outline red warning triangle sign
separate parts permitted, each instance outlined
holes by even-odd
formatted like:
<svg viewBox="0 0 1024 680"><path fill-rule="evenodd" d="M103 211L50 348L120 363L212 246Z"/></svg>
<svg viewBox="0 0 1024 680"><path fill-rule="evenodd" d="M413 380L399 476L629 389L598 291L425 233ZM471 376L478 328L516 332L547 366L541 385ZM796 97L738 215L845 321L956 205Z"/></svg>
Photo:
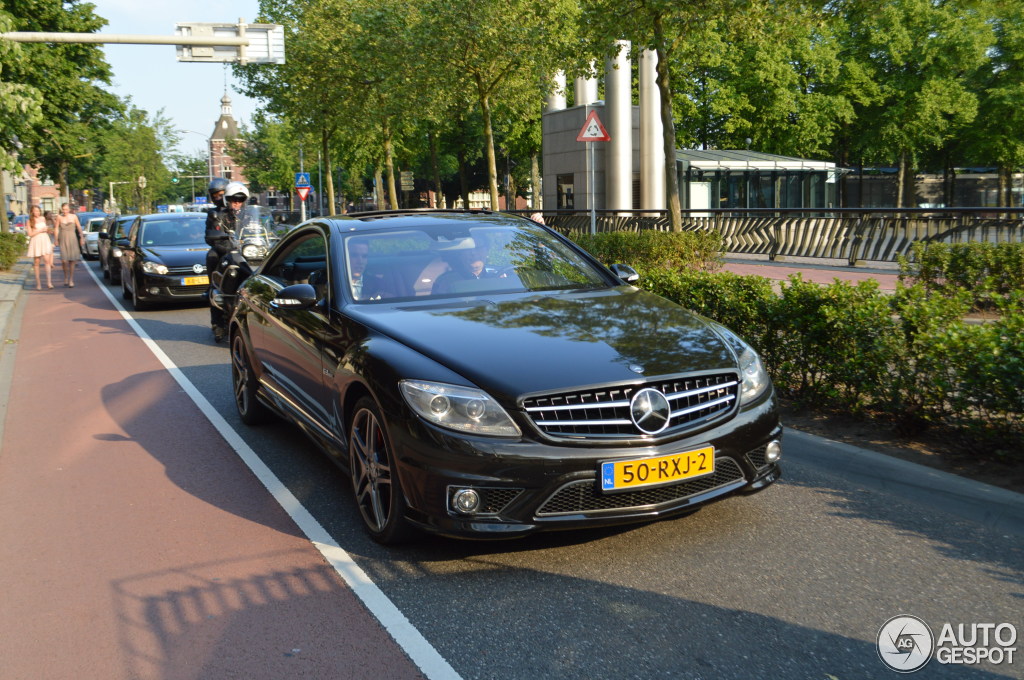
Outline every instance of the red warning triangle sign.
<svg viewBox="0 0 1024 680"><path fill-rule="evenodd" d="M301 201L305 201L310 192L311 187L305 186L295 187Z"/></svg>
<svg viewBox="0 0 1024 680"><path fill-rule="evenodd" d="M601 122L597 114L597 110L592 110L586 120L575 141L583 142L604 141L610 141L610 136Z"/></svg>

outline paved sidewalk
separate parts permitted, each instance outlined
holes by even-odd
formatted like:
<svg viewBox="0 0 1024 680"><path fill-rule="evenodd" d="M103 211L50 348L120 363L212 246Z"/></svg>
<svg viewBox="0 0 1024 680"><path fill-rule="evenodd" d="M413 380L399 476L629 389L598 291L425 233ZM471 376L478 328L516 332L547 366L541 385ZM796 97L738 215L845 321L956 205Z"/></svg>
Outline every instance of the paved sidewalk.
<svg viewBox="0 0 1024 680"><path fill-rule="evenodd" d="M742 275L757 275L776 281L787 281L791 275L799 273L805 281L823 284L830 284L836 279L853 284L872 279L877 282L881 291L888 292L895 291L898 278L898 269L894 266L884 266L884 262L872 267L850 267L839 261L804 260L796 261L792 259L780 261L771 261L761 258L743 258L732 256L725 258L723 270Z"/></svg>

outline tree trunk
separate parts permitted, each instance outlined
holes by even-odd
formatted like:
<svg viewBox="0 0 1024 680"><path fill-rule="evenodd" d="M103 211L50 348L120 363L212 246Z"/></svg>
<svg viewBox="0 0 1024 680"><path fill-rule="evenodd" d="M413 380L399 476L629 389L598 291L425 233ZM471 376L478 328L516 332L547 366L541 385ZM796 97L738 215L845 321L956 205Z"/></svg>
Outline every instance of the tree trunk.
<svg viewBox="0 0 1024 680"><path fill-rule="evenodd" d="M324 166L324 172L326 176L327 192L327 196L328 202L326 210L328 215L335 215L335 192L333 178L331 158L329 147L329 143L331 135L327 128L322 128L322 155Z"/></svg>
<svg viewBox="0 0 1024 680"><path fill-rule="evenodd" d="M489 95L485 91L479 74L476 79L484 126L485 145L491 210L498 210L499 201L497 182L496 161L494 149L493 136Z"/></svg>
<svg viewBox="0 0 1024 680"><path fill-rule="evenodd" d="M380 210L385 209L385 203L386 201L383 182L383 176L381 166L375 166L374 173L375 189L374 193L375 209Z"/></svg>
<svg viewBox="0 0 1024 680"><path fill-rule="evenodd" d="M538 210L543 209L543 202L542 187L539 163L539 156L535 152L531 157L531 209Z"/></svg>
<svg viewBox="0 0 1024 680"><path fill-rule="evenodd" d="M896 198L896 208L903 208L905 203L904 199L906 167L906 151L901 151L899 156L897 177Z"/></svg>
<svg viewBox="0 0 1024 680"><path fill-rule="evenodd" d="M392 140L389 125L386 121L383 125L383 141L389 203L390 209L395 210L399 208L398 204L395 180Z"/></svg>
<svg viewBox="0 0 1024 680"><path fill-rule="evenodd" d="M676 169L676 142L672 106L672 96L669 69L670 59L666 49L666 43L661 18L656 16L654 23L654 30L657 56L656 79L661 99L661 118L663 126L663 144L665 159L667 205L672 231L682 231L681 206L678 177Z"/></svg>
<svg viewBox="0 0 1024 680"><path fill-rule="evenodd" d="M457 157L459 172L460 196L462 203L462 209L469 209L469 187L468 176L466 166L466 156L464 150L460 143L457 153Z"/></svg>
<svg viewBox="0 0 1024 680"><path fill-rule="evenodd" d="M435 203L430 207L439 208L444 208L444 198L440 175L436 135L431 131L428 136L429 140L431 164L432 178L435 188Z"/></svg>

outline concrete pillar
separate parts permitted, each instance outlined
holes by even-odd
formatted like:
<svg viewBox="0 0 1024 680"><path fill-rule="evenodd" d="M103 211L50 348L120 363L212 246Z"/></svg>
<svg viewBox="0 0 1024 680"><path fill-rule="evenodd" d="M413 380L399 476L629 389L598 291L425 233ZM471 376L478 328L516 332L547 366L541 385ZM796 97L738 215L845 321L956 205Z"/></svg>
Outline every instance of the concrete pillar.
<svg viewBox="0 0 1024 680"><path fill-rule="evenodd" d="M549 112L563 110L566 108L566 77L564 71L559 71L553 76L554 90L547 96L546 105L546 111Z"/></svg>
<svg viewBox="0 0 1024 680"><path fill-rule="evenodd" d="M644 50L640 56L639 61L640 138L640 161L641 209L666 209L666 191L665 158L663 140L663 127L661 119L661 99L656 80L657 53L653 50Z"/></svg>
<svg viewBox="0 0 1024 680"><path fill-rule="evenodd" d="M630 41L617 41L616 46L618 51L606 60L605 83L606 98L604 120L611 141L601 144L606 155L606 195L605 208L610 209L632 209L632 67L629 59Z"/></svg>

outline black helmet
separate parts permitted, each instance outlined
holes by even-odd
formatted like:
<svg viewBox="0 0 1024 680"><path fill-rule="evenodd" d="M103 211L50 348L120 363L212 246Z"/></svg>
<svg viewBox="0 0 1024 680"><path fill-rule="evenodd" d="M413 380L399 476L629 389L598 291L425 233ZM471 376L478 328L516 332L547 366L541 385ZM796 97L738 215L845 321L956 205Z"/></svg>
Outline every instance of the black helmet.
<svg viewBox="0 0 1024 680"><path fill-rule="evenodd" d="M223 193L228 185L229 184L229 180L219 177L211 179L207 190L210 200L218 207L223 206ZM220 194L219 196L215 196L215 194Z"/></svg>

